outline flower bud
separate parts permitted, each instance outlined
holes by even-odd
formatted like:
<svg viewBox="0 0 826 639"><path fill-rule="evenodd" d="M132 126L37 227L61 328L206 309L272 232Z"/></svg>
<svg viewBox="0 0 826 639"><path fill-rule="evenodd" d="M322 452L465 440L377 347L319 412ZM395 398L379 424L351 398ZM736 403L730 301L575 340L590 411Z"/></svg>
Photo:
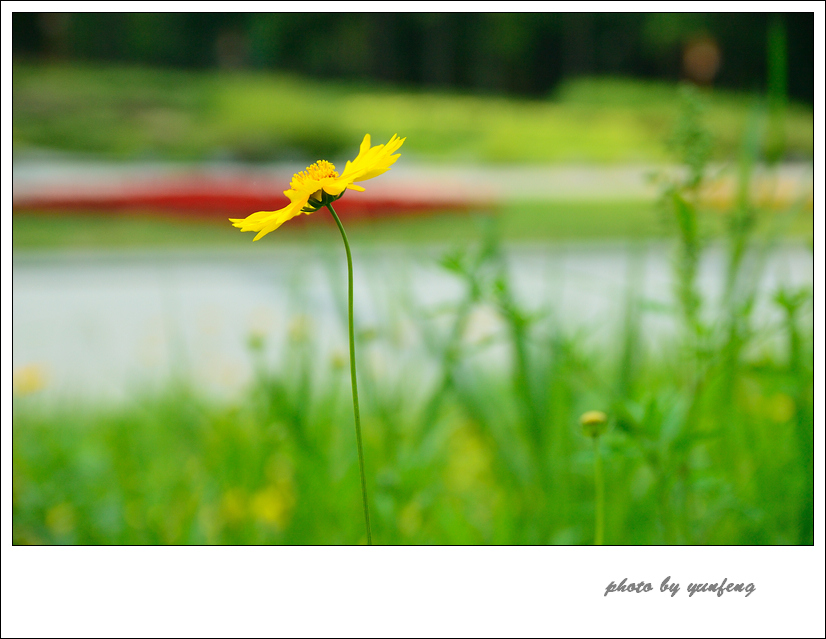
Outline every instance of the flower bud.
<svg viewBox="0 0 826 639"><path fill-rule="evenodd" d="M589 411L580 416L580 422L582 426L584 434L587 436L595 438L605 433L607 429L607 415L601 411Z"/></svg>

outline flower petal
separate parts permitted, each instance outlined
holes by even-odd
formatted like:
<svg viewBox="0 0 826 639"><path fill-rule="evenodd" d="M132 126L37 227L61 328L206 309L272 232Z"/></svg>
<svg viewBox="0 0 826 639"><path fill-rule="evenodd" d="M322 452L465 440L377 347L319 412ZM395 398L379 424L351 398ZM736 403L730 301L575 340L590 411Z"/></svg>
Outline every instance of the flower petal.
<svg viewBox="0 0 826 639"><path fill-rule="evenodd" d="M370 149L371 143L371 137L369 133L364 136L362 143L361 143L359 152L360 154L366 152Z"/></svg>
<svg viewBox="0 0 826 639"><path fill-rule="evenodd" d="M369 148L370 138L367 134L363 141L358 155L352 162L348 161L340 179L345 179L349 182L361 181L375 177L387 171L398 158L399 154L391 155L402 145L406 138L399 139L395 134L386 145L379 145Z"/></svg>
<svg viewBox="0 0 826 639"><path fill-rule="evenodd" d="M292 201L285 207L276 211L263 211L254 213L243 219L230 219L234 226L238 228L243 232L252 231L258 232L253 241L255 241L267 234L275 230L285 222L300 214L302 208L307 204L309 197Z"/></svg>

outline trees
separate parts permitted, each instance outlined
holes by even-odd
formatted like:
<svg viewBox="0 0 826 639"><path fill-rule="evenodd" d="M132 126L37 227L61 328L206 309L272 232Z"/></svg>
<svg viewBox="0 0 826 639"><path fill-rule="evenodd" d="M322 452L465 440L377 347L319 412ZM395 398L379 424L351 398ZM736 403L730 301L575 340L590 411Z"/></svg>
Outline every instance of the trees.
<svg viewBox="0 0 826 639"><path fill-rule="evenodd" d="M83 13L61 14L13 13L13 51L17 57L48 59L111 61L183 67L244 67L288 70L315 76L386 81L417 86L451 86L475 90L544 96L563 78L578 75L627 75L671 79L681 78L684 48L698 38L707 38L719 47L722 62L713 81L720 86L749 90L765 88L767 31L772 20L783 20L788 31L789 91L792 99L813 102L814 19L811 13L780 14L752 13L673 14L639 13L443 13Z"/></svg>

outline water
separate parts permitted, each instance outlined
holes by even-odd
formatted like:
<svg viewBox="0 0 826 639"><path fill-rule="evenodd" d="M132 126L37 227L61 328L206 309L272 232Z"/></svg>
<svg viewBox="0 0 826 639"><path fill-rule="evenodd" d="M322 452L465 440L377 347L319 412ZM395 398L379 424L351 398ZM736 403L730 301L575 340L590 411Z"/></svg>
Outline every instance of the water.
<svg viewBox="0 0 826 639"><path fill-rule="evenodd" d="M347 356L346 319L346 267L341 247L311 249L253 246L230 250L41 253L16 251L13 260L13 363L15 370L32 365L46 377L44 393L60 397L125 398L137 388L160 387L174 374L184 375L212 396L230 397L244 388L253 372L248 342L250 335L264 336L267 360L278 366L286 341L308 335L318 346L319 366ZM662 243L643 244L601 243L591 244L509 246L505 254L517 300L530 310L550 309L562 326L595 343L617 341L629 285L651 307L672 305L672 246ZM405 351L414 358L425 351L418 322L449 323L449 314L439 312L462 297L463 287L458 278L437 265L442 249L355 247L355 299L358 330L394 335L394 351L372 348L376 367L391 365ZM812 281L813 255L802 247L782 246L768 257L761 280L762 299L755 314L759 324L778 320L767 298L780 284L797 285ZM710 249L703 255L698 281L704 296L714 301L720 294L725 263L723 250ZM474 312L465 339L477 343L500 332L503 325L493 306L483 304ZM645 315L644 333L649 340L668 339L675 327L670 314L652 312ZM400 303L406 295L411 306Z"/></svg>

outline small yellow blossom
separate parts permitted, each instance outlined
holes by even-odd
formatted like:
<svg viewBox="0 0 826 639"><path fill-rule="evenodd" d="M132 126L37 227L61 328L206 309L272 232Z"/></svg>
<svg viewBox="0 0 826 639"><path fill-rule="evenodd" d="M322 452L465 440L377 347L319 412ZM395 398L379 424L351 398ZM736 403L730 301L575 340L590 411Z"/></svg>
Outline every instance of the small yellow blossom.
<svg viewBox="0 0 826 639"><path fill-rule="evenodd" d="M227 522L232 524L236 524L242 520L246 515L247 507L246 500L246 495L239 489L233 488L225 492L222 497L220 508L223 519Z"/></svg>
<svg viewBox="0 0 826 639"><path fill-rule="evenodd" d="M347 367L348 363L347 354L340 350L335 350L331 355L331 365L334 370L342 370Z"/></svg>
<svg viewBox="0 0 826 639"><path fill-rule="evenodd" d="M765 402L766 414L774 421L778 423L786 422L790 420L795 416L796 406L794 399L786 393L776 393Z"/></svg>
<svg viewBox="0 0 826 639"><path fill-rule="evenodd" d="M75 512L72 505L64 502L54 506L47 511L45 519L47 526L53 534L60 536L65 535L73 531L75 526Z"/></svg>
<svg viewBox="0 0 826 639"><path fill-rule="evenodd" d="M313 325L312 318L306 315L300 314L293 317L290 322L288 328L288 333L291 341L298 343L306 341L312 332Z"/></svg>
<svg viewBox="0 0 826 639"><path fill-rule="evenodd" d="M601 411L593 410L585 413L580 417L580 422L586 435L594 438L599 436L607 430L607 415Z"/></svg>
<svg viewBox="0 0 826 639"><path fill-rule="evenodd" d="M13 390L15 395L22 396L32 394L43 389L46 385L47 374L43 366L36 364L29 364L16 369L13 374Z"/></svg>
<svg viewBox="0 0 826 639"><path fill-rule="evenodd" d="M394 135L386 145L381 144L371 147L371 139L368 133L364 138L357 156L352 162L348 161L341 175L335 170L335 165L321 159L303 171L294 175L289 189L283 192L291 200L288 205L278 211L263 211L254 213L244 219L230 219L234 226L244 231L257 231L254 241L275 230L285 222L301 213L309 214L341 197L346 189L365 191L363 187L354 184L377 176L387 171L400 155L394 154L406 139Z"/></svg>
<svg viewBox="0 0 826 639"><path fill-rule="evenodd" d="M294 496L289 485L271 485L255 494L252 498L250 505L251 514L259 521L282 529L288 521L290 512L294 503Z"/></svg>

